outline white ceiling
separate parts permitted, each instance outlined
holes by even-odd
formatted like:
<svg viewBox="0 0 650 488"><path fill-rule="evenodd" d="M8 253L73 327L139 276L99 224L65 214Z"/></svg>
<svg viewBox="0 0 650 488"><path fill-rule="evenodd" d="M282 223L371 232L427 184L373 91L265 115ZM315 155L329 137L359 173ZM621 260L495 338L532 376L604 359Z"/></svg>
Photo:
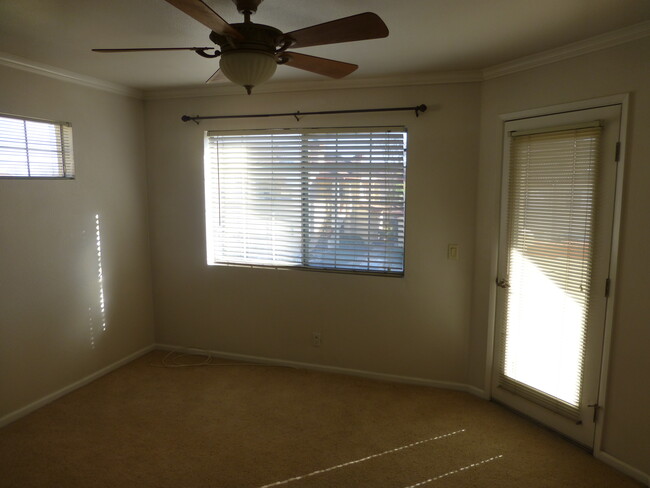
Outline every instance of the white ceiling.
<svg viewBox="0 0 650 488"><path fill-rule="evenodd" d="M360 68L349 77L356 79L404 76L455 71L479 70L650 20L650 0L293 0L264 0L252 21L274 26L285 32L366 11L376 12L390 29L389 38L334 45L305 48L299 52L360 64ZM190 51L113 54L92 53L91 48L162 47L209 46L208 29L163 0L0 0L0 53L21 58L140 90L150 90L200 86L218 68L218 60L204 59ZM228 22L235 23L243 21L231 0L204 0ZM304 71L282 66L277 71L273 81L310 81L322 78Z"/></svg>

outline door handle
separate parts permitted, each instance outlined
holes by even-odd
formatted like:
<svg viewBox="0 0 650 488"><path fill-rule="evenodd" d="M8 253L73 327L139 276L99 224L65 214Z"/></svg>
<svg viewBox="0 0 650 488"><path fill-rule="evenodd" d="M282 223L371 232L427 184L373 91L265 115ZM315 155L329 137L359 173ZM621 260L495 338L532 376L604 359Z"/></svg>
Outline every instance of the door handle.
<svg viewBox="0 0 650 488"><path fill-rule="evenodd" d="M497 286L506 289L510 287L510 286L507 280L502 278L502 279L497 278L496 281Z"/></svg>

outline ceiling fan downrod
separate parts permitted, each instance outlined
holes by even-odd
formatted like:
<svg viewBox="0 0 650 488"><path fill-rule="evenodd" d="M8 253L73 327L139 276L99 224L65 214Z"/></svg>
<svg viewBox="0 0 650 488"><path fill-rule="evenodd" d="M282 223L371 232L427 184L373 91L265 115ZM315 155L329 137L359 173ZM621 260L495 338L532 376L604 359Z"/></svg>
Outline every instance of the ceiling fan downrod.
<svg viewBox="0 0 650 488"><path fill-rule="evenodd" d="M263 0L233 0L233 2L236 6L239 13L244 15L244 22L249 24L251 15L256 13L258 7Z"/></svg>

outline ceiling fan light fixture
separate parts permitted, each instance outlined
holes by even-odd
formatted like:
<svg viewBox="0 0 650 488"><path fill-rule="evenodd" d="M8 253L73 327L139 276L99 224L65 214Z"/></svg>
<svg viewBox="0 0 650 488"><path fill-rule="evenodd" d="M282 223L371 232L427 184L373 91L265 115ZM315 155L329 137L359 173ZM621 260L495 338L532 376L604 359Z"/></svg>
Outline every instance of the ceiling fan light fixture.
<svg viewBox="0 0 650 488"><path fill-rule="evenodd" d="M275 73L278 63L331 78L338 79L353 73L358 65L289 51L291 49L381 38L388 36L388 28L377 14L367 12L338 19L285 33L275 27L252 22L251 17L263 0L232 0L238 11L244 15L244 22L229 24L203 0L165 0L170 4L210 29L209 39L220 48L211 47L94 49L93 51L107 52L162 51L184 50L192 51L204 58L215 58L220 56L220 69L208 79L208 83L215 82L222 76L234 83L244 87L249 95L254 87L269 80Z"/></svg>
<svg viewBox="0 0 650 488"><path fill-rule="evenodd" d="M253 87L265 82L273 76L277 68L277 63L274 54L262 51L244 51L239 50L222 53L220 60L220 68L226 78L238 85L245 87L249 95Z"/></svg>

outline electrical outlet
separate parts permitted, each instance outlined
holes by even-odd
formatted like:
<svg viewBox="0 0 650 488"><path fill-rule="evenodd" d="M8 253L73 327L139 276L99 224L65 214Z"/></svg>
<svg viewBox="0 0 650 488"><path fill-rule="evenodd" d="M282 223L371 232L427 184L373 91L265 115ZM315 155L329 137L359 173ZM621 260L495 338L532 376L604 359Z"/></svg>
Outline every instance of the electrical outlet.
<svg viewBox="0 0 650 488"><path fill-rule="evenodd" d="M322 340L320 332L313 332L312 335L312 346L315 347L320 347L321 345Z"/></svg>
<svg viewBox="0 0 650 488"><path fill-rule="evenodd" d="M458 252L458 244L450 244L449 243L448 248L447 258L451 260L457 260L459 259Z"/></svg>

